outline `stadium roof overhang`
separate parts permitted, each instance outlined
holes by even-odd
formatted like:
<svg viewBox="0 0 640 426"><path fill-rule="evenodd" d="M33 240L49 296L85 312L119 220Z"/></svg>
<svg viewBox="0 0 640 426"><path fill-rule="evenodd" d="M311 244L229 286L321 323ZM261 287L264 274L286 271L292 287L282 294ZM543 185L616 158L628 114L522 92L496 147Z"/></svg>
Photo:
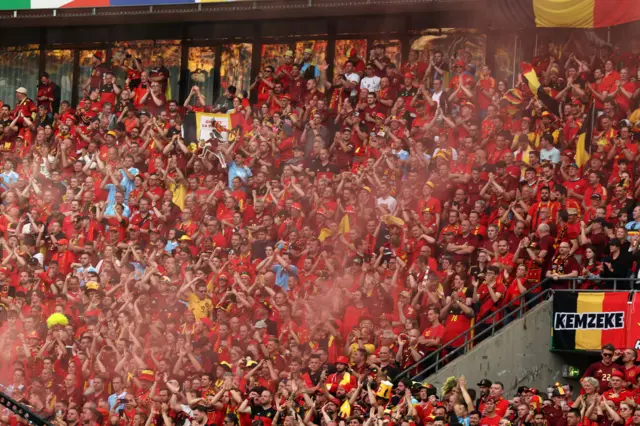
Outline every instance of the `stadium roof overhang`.
<svg viewBox="0 0 640 426"><path fill-rule="evenodd" d="M482 26L485 15L482 11L483 0L249 0L240 0L218 3L198 3L186 4L66 9L40 9L0 11L0 27L52 27L143 24L205 22L209 23L235 21L308 18L337 17L345 17L359 15L371 15L429 13L459 14L460 26L471 27Z"/></svg>

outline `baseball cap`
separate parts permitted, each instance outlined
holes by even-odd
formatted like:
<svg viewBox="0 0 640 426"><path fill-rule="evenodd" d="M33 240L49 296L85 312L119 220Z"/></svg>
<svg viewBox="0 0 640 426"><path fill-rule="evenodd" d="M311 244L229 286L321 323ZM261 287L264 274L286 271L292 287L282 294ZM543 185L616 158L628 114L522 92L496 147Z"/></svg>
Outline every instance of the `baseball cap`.
<svg viewBox="0 0 640 426"><path fill-rule="evenodd" d="M478 381L477 386L482 387L488 387L492 386L493 382L489 380L485 378L486 379L482 379L479 383Z"/></svg>

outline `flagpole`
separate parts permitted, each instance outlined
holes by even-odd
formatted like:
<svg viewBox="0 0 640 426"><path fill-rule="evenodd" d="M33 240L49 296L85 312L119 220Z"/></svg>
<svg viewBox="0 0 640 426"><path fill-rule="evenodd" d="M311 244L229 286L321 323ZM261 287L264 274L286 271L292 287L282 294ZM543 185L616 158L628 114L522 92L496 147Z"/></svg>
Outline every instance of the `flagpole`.
<svg viewBox="0 0 640 426"><path fill-rule="evenodd" d="M589 155L590 156L591 156L592 150L592 142L594 133L595 119L595 102L596 101L592 100L591 104L591 108L590 115L591 113L590 129L589 133L592 139L588 141L589 145L588 151Z"/></svg>

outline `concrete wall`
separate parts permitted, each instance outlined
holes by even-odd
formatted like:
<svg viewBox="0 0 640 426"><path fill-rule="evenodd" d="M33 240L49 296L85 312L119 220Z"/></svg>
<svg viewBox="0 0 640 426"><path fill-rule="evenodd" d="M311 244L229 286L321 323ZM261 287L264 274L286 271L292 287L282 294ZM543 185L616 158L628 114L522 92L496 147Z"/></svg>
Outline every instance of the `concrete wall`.
<svg viewBox="0 0 640 426"><path fill-rule="evenodd" d="M514 320L496 335L486 339L465 355L453 361L435 374L427 378L426 382L434 385L439 391L447 377L465 375L470 388L477 388L476 384L483 378L502 382L505 387L505 396L512 397L519 386L534 387L545 392L548 385L562 380L561 376L564 363L563 359L549 350L551 327L552 303L549 299L538 305L523 318Z"/></svg>

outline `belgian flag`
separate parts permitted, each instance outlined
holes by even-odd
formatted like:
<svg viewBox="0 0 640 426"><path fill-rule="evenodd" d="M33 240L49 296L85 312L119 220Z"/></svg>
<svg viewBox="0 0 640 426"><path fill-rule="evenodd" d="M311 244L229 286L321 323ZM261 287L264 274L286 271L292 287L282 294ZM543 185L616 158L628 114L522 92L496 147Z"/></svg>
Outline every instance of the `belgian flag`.
<svg viewBox="0 0 640 426"><path fill-rule="evenodd" d="M531 91L542 103L548 111L557 117L561 117L560 103L549 94L540 83L537 75L531 64L522 61L521 66L523 76L526 80Z"/></svg>
<svg viewBox="0 0 640 426"><path fill-rule="evenodd" d="M624 347L626 343L626 328L629 292L556 292L553 298L553 309L552 350L600 350L603 345L610 343L617 347Z"/></svg>
<svg viewBox="0 0 640 426"><path fill-rule="evenodd" d="M577 135L575 161L578 166L582 167L587 163L590 158L589 149L592 139L592 134L594 121L595 107L594 103L592 101L587 111L587 116L582 125Z"/></svg>
<svg viewBox="0 0 640 426"><path fill-rule="evenodd" d="M640 20L640 10L637 6L637 0L492 0L489 4L494 25L498 27L524 28L525 29L534 27L543 28L603 28Z"/></svg>

